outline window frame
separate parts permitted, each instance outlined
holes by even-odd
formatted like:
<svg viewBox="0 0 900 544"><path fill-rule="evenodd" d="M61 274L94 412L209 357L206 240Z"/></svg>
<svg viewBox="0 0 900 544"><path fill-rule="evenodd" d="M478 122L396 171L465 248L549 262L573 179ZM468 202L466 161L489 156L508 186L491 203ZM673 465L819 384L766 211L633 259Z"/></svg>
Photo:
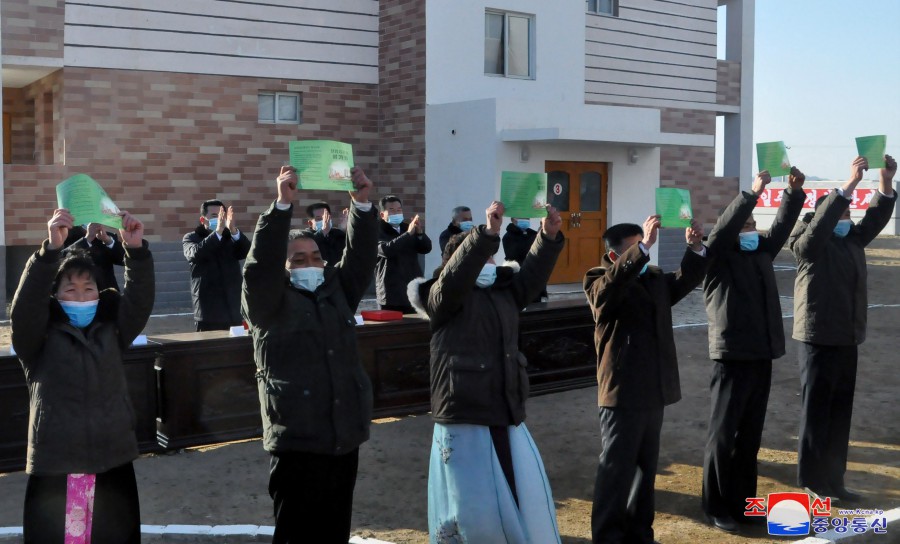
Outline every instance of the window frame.
<svg viewBox="0 0 900 544"><path fill-rule="evenodd" d="M525 13L492 9L485 9L485 16L489 14L499 15L503 16L503 43L501 44L503 55L503 73L494 73L484 72L484 76L528 80L536 80L536 18L534 14ZM524 18L528 21L528 75L514 75L509 73L509 16ZM485 30L483 34L483 39L486 39L487 26L486 16L485 18ZM486 49L483 53L482 60L485 61Z"/></svg>
<svg viewBox="0 0 900 544"><path fill-rule="evenodd" d="M619 0L610 0L611 6L611 12L600 11L599 6L600 0L586 0L586 12L593 15L597 15L611 17L619 17ZM596 11L589 8L590 2L594 2L597 7Z"/></svg>
<svg viewBox="0 0 900 544"><path fill-rule="evenodd" d="M257 121L261 124L294 124L298 125L303 123L302 106L302 93L296 92L272 91L259 91L257 95L258 100L257 103L258 108L261 97L265 96L269 96L273 97L273 117L271 120L267 119L261 119L258 110L257 115ZM279 106L278 102L281 97L289 97L296 100L296 119L286 120L279 118Z"/></svg>

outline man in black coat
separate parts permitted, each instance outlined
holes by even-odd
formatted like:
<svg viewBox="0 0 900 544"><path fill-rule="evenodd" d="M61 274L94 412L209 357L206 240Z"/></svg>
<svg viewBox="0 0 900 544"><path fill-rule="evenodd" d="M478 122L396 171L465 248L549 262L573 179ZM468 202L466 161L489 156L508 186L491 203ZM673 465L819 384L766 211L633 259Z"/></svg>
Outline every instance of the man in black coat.
<svg viewBox="0 0 900 544"><path fill-rule="evenodd" d="M467 232L472 229L474 225L471 210L468 206L457 206L452 211L452 217L451 222L445 230L440 233L439 238L439 248L442 254L447 243L452 236L460 233Z"/></svg>
<svg viewBox="0 0 900 544"><path fill-rule="evenodd" d="M851 168L851 178L840 188L817 202L816 211L800 222L791 234L790 247L799 265L794 290L794 316L793 338L800 342L798 352L801 372L802 402L798 449L798 483L814 494L849 501L859 500L859 495L845 487L844 476L846 469L859 346L865 339L867 312L867 277L865 248L887 224L895 208L897 195L893 188L893 178L897 170L897 161L885 155L885 167L880 170L879 192L874 196L864 217L857 225L851 221L849 207L854 192L869 164L864 157L856 157Z"/></svg>
<svg viewBox="0 0 900 544"><path fill-rule="evenodd" d="M323 259L326 263L334 265L340 262L346 243L346 235L345 231L334 226L330 206L325 202L320 202L309 205L306 209L310 231L317 244Z"/></svg>
<svg viewBox="0 0 900 544"><path fill-rule="evenodd" d="M242 323L240 312L240 300L242 279L240 262L246 257L250 247L250 241L237 227L234 220L232 207L225 207L220 200L208 200L201 205L200 226L183 237L183 252L190 266L192 302L197 331L224 330Z"/></svg>
<svg viewBox="0 0 900 544"><path fill-rule="evenodd" d="M381 219L379 227L378 257L376 267L376 297L381 309L400 311L405 314L416 313L410 303L407 292L407 283L423 275L419 260L419 255L429 253L432 248L432 242L424 232L423 222L417 214L409 223L403 221L402 201L392 194L381 199Z"/></svg>
<svg viewBox="0 0 900 544"><path fill-rule="evenodd" d="M702 506L711 524L727 532L737 532L736 522L755 520L744 516L747 497L757 497L757 456L760 445L771 382L772 360L785 355L782 311L772 262L785 244L805 202L805 194L802 188L805 176L794 166L789 177L789 184L771 228L765 234L757 232L753 212L759 196L772 179L766 170L756 176L750 192L741 192L722 213L708 238L709 266L704 282L704 292L709 325L709 351L713 369L710 385L711 403L709 430L704 459Z"/></svg>
<svg viewBox="0 0 900 544"><path fill-rule="evenodd" d="M110 288L118 290L118 285L113 266L124 266L125 251L117 236L111 232L107 232L103 225L96 223L89 223L86 228L79 226L72 228L66 240L64 254L77 250L82 250L88 252L97 269L96 283L99 291L103 291Z"/></svg>
<svg viewBox="0 0 900 544"><path fill-rule="evenodd" d="M588 271L584 279L584 289L596 324L594 336L597 354L598 403L602 447L596 477L591 518L593 544L623 542L649 544L653 543L654 488L664 407L681 399L671 308L701 282L706 269L706 249L702 243L702 228L696 223L685 231L687 247L679 271L667 274L657 267L649 267L649 251L657 238L660 216L654 215L646 220L643 228L634 224L619 224L607 229L602 238L610 252L603 256L601 265Z"/></svg>

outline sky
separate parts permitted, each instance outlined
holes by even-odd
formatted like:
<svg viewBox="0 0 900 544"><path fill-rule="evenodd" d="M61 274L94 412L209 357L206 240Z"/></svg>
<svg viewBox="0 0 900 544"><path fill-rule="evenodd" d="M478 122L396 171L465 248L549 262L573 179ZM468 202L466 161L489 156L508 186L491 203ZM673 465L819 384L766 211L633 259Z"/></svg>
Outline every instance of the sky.
<svg viewBox="0 0 900 544"><path fill-rule="evenodd" d="M789 160L808 175L828 179L844 180L849 176L850 164L856 156L855 137L880 134L887 135L887 153L900 159L900 0L756 0L754 99L754 143L783 140L788 147ZM878 170L869 170L864 179L878 179Z"/></svg>

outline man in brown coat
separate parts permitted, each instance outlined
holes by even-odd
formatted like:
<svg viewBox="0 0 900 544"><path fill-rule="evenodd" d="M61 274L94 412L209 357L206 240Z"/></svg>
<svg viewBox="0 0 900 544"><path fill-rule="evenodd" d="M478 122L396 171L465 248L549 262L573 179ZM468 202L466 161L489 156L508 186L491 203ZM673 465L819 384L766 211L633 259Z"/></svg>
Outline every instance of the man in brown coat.
<svg viewBox="0 0 900 544"><path fill-rule="evenodd" d="M696 223L684 231L688 246L678 272L666 273L656 267L649 267L649 250L656 241L661 216L650 216L641 227L634 224L619 224L609 228L602 236L609 252L603 258L601 266L589 270L584 279L584 289L596 323L595 341L598 358L598 399L602 447L595 485L592 515L593 543L653 542L654 487L664 406L680 401L680 387L670 308L702 281L706 269L705 248L702 243L702 229Z"/></svg>

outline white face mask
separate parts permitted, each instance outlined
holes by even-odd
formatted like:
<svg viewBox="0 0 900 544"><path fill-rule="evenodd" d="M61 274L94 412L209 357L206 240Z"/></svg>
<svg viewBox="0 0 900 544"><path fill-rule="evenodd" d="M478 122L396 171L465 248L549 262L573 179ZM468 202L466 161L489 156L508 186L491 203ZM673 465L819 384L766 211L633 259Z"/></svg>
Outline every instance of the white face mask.
<svg viewBox="0 0 900 544"><path fill-rule="evenodd" d="M476 285L481 288L486 288L492 286L496 279L496 264L486 263L476 279Z"/></svg>
<svg viewBox="0 0 900 544"><path fill-rule="evenodd" d="M324 283L324 268L312 267L290 269L290 283L296 288L314 292L318 287Z"/></svg>

